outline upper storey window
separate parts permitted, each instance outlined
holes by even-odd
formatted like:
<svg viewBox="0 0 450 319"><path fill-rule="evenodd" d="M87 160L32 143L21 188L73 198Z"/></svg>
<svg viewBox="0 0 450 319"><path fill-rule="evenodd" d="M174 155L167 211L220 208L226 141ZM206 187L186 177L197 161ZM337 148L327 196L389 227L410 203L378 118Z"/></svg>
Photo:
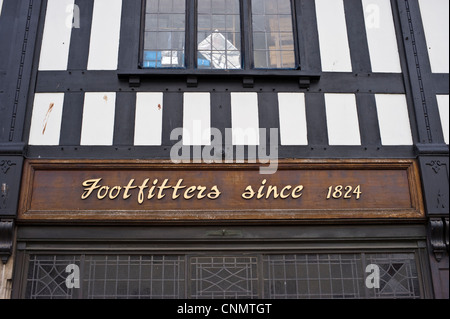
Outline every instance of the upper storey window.
<svg viewBox="0 0 450 319"><path fill-rule="evenodd" d="M290 0L252 0L253 51L254 57L254 64L255 68L295 68L295 57L292 12L291 4Z"/></svg>
<svg viewBox="0 0 450 319"><path fill-rule="evenodd" d="M185 50L186 20L186 4L185 0L147 0L145 22L144 50L143 59L143 68L180 68L185 66L184 59Z"/></svg>
<svg viewBox="0 0 450 319"><path fill-rule="evenodd" d="M144 49L142 61L142 68L180 68L222 70L256 69L295 69L297 65L294 36L293 10L291 0L146 0L144 43ZM195 49L189 50L185 49L192 43L196 43ZM196 17L191 22L189 16Z"/></svg>
<svg viewBox="0 0 450 319"><path fill-rule="evenodd" d="M240 69L242 65L241 54L241 35L240 0L198 0L197 33L197 38L198 46L197 50L198 60L197 68L208 69Z"/></svg>

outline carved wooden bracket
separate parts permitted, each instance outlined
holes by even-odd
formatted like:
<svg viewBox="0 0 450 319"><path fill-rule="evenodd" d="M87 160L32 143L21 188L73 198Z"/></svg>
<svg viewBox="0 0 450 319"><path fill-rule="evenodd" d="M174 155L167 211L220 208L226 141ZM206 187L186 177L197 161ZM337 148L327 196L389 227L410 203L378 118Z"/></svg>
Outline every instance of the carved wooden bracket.
<svg viewBox="0 0 450 319"><path fill-rule="evenodd" d="M12 254L13 241L14 233L14 222L11 218L6 220L0 220L0 258L4 265L5 264L7 263Z"/></svg>
<svg viewBox="0 0 450 319"><path fill-rule="evenodd" d="M436 261L440 262L447 250L448 253L448 219L446 220L447 230L444 224L444 219L438 218L431 218L429 222L430 238L430 242ZM447 245L445 244L447 240Z"/></svg>
<svg viewBox="0 0 450 319"><path fill-rule="evenodd" d="M445 218L445 242L447 249L447 254L449 251L449 218Z"/></svg>

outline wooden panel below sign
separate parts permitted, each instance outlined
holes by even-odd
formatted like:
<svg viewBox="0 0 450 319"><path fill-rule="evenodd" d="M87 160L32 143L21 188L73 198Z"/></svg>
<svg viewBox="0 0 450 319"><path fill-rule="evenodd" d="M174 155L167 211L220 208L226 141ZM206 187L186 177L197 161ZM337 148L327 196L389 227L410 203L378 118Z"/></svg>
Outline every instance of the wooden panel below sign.
<svg viewBox="0 0 450 319"><path fill-rule="evenodd" d="M420 218L424 216L417 164L411 160L346 160L298 160L280 161L277 173L270 175L260 175L258 164L176 164L166 161L88 161L28 160L25 166L19 220L38 221L86 220L91 221L157 221L260 220L358 219L391 218Z"/></svg>

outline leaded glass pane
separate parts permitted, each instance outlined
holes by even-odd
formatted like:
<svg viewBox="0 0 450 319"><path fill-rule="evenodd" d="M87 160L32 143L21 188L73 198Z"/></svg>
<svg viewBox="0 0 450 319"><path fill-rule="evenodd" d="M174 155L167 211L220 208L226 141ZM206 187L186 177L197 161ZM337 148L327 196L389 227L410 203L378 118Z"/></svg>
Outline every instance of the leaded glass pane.
<svg viewBox="0 0 450 319"><path fill-rule="evenodd" d="M225 298L236 299L363 299L417 299L423 297L420 275L417 268L418 258L415 253L375 253L371 252L339 253L291 253L293 254L248 252L229 255L204 254L200 256L195 254L163 255L130 255L126 254L106 255L30 255L26 280L25 298L30 299L185 299ZM379 278L378 285L373 287L367 285L372 273L367 271L369 265L375 267ZM72 273L68 266L78 267L78 279L79 287L70 287Z"/></svg>
<svg viewBox="0 0 450 319"><path fill-rule="evenodd" d="M255 68L286 69L292 69L296 67L294 39L291 2L290 0L252 0L253 47Z"/></svg>
<svg viewBox="0 0 450 319"><path fill-rule="evenodd" d="M180 68L185 66L184 60L185 50L185 25L186 17L184 0L147 0L145 28L144 42L143 65L144 68Z"/></svg>
<svg viewBox="0 0 450 319"><path fill-rule="evenodd" d="M199 69L241 69L242 65L241 58L240 44L241 40L240 17L240 9L239 0L198 0L198 21L197 36L198 44L197 65Z"/></svg>

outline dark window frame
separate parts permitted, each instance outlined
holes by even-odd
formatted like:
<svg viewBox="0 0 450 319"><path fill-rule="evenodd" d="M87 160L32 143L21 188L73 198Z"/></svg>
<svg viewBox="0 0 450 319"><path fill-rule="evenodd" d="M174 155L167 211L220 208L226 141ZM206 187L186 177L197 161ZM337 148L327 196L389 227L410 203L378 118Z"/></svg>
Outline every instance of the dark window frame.
<svg viewBox="0 0 450 319"><path fill-rule="evenodd" d="M139 57L138 68L146 73L171 74L217 74L256 75L269 72L288 75L298 74L298 71L302 70L301 65L299 40L296 1L290 0L292 10L291 14L294 43L295 68L255 68L253 42L252 11L252 0L239 0L240 4L241 30L241 69L199 69L197 65L197 42L198 0L186 0L185 55L184 67L178 68L144 68L143 63L145 31L146 7L147 0L141 0Z"/></svg>
<svg viewBox="0 0 450 319"><path fill-rule="evenodd" d="M223 229L220 223L197 226L166 223L158 226L144 225L138 228L131 226L113 226L106 224L91 225L91 230L88 235L82 225L74 226L69 223L64 223L59 225L43 226L22 225L17 232L17 245L15 263L17 265L13 281L12 299L21 299L25 296L30 255L52 255L63 256L86 255L116 255L127 256L150 255L182 255L198 257L213 257L298 254L414 254L420 289L420 297L425 299L432 298L432 284L428 269L428 254L425 241L425 227L418 225L405 225L398 223L387 225L379 225L367 224L358 226L359 235L355 237L355 227L350 225L309 225L281 223L270 227L238 226L227 226L230 235L220 239L216 238L217 229ZM75 297L80 299L82 290L78 290ZM131 251L128 247L135 247ZM84 269L80 267L81 274Z"/></svg>

